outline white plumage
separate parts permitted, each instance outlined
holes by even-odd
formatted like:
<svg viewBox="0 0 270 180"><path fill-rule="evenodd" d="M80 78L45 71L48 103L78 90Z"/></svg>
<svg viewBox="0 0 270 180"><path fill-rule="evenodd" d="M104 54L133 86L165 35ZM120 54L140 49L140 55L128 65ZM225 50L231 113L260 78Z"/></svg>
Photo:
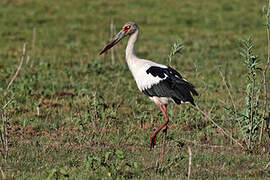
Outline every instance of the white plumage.
<svg viewBox="0 0 270 180"><path fill-rule="evenodd" d="M151 85L159 83L162 79L158 77L155 77L150 74L147 74L146 71L152 66L158 66L163 68L167 68L167 66L160 64L147 60L138 58L135 54L135 43L139 34L139 29L137 25L136 24L137 28L136 31L132 34L130 36L126 49L126 60L129 68L136 82L138 87L141 92L146 88L150 88L152 86Z"/></svg>
<svg viewBox="0 0 270 180"><path fill-rule="evenodd" d="M166 78L166 75L165 78L161 78L157 76L155 77L151 74L147 74L146 72L150 67L154 66L162 67L162 68L166 68L167 67L162 65L160 66L159 65L159 64L154 63L150 61L142 60L137 59L137 61L143 63L136 66L129 66L130 69L139 89L141 92L146 89L150 88L153 84L158 84L158 83Z"/></svg>

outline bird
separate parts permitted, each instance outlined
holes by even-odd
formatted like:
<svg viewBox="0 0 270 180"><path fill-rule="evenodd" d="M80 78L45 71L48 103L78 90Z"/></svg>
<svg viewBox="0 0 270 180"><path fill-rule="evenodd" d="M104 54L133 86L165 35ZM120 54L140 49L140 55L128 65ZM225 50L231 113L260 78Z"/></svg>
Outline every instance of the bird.
<svg viewBox="0 0 270 180"><path fill-rule="evenodd" d="M135 49L135 44L138 38L139 32L139 27L136 23L132 22L127 22L122 28L119 33L115 35L109 43L100 51L99 55L101 55L114 46L119 42L125 37L130 36L126 47L125 54L126 61L129 68L135 80L139 90L145 95L147 96L159 107L163 114L165 121L152 135L150 139L150 150L152 150L156 144L156 136L162 129L163 133L163 138L161 160L162 164L164 159L165 154L166 138L168 126L169 119L167 113L167 109L168 105L172 102L176 104L190 103L194 106L196 106L194 102L193 96L198 96L198 93L195 89L194 85L190 83L181 76L180 73L171 67L148 60L139 58L136 56Z"/></svg>

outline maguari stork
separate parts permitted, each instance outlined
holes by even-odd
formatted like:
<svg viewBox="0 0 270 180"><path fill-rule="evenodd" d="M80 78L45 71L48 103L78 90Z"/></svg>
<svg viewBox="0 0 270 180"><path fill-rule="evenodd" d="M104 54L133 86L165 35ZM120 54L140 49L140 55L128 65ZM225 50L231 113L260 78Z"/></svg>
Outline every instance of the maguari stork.
<svg viewBox="0 0 270 180"><path fill-rule="evenodd" d="M162 129L163 133L163 142L162 146L161 163L164 159L166 139L167 130L169 119L167 115L167 107L170 102L173 102L177 104L189 103L195 106L193 96L197 96L198 94L193 85L187 81L174 69L168 66L156 63L152 61L144 59L138 58L135 53L135 44L139 34L139 28L137 24L133 22L129 22L124 25L119 33L115 36L111 42L107 44L99 54L102 54L111 48L115 45L122 39L127 36L129 36L129 38L126 49L126 60L129 68L135 80L140 91L147 96L159 107L163 114L165 119L165 123L158 128L150 138L150 150L155 147L156 141L156 136Z"/></svg>

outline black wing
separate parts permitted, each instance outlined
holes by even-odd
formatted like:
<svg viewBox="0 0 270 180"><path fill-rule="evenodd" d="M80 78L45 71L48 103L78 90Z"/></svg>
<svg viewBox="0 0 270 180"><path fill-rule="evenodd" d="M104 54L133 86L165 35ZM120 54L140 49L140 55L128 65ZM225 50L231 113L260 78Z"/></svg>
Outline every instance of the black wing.
<svg viewBox="0 0 270 180"><path fill-rule="evenodd" d="M171 97L174 101L177 104L181 104L181 102L189 102L194 105L195 105L194 100L192 96L193 95L197 96L198 94L194 86L190 83L184 80L180 74L175 70L171 67L163 68L156 66L151 66L145 73L150 74L155 77L157 76L162 79L159 83L155 84L154 84L149 88L144 89L142 92L146 95L151 97L155 96L160 97Z"/></svg>

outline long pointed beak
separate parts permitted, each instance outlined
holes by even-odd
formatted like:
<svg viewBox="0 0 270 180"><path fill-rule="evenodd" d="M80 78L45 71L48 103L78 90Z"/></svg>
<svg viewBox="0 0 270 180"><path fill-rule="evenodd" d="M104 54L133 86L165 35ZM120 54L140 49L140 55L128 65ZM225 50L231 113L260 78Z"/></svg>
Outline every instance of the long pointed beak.
<svg viewBox="0 0 270 180"><path fill-rule="evenodd" d="M111 48L115 45L122 39L125 37L125 33L122 29L113 39L113 40L104 47L102 51L100 51L99 55L103 54L105 52Z"/></svg>

